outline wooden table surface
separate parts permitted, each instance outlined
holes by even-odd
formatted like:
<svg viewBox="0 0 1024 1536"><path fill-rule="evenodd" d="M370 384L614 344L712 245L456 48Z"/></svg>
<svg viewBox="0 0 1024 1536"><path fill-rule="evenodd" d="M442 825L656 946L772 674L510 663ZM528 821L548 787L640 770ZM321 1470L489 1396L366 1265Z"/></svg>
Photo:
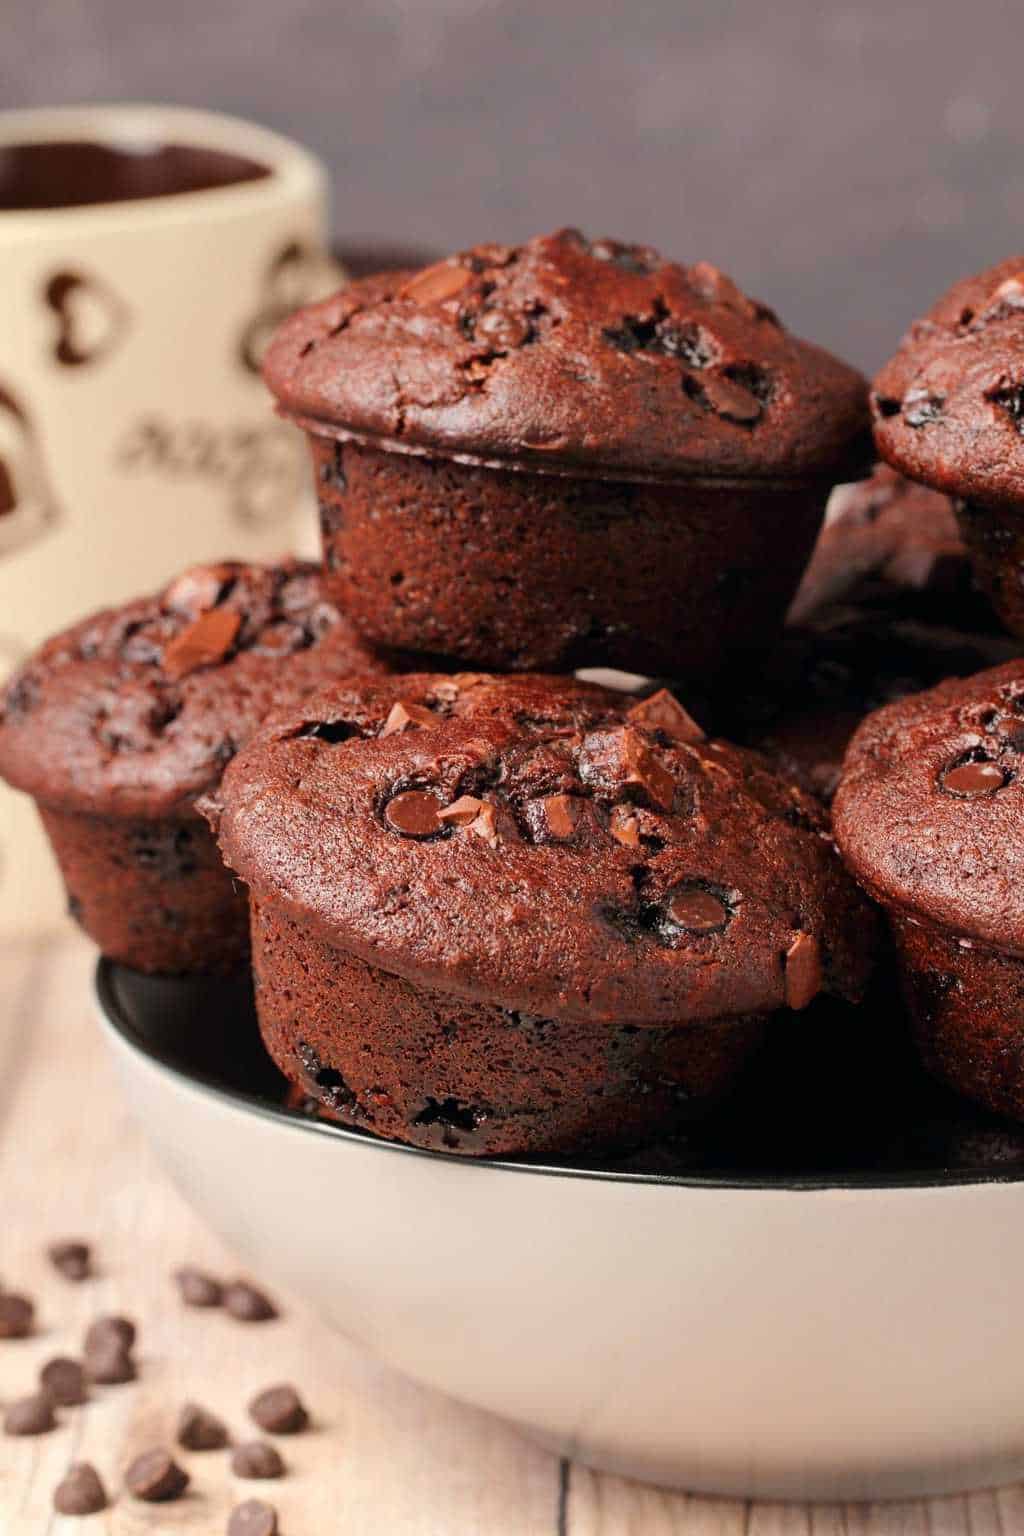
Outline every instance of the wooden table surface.
<svg viewBox="0 0 1024 1536"><path fill-rule="evenodd" d="M122 1310L139 1322L139 1382L98 1389L86 1407L63 1411L58 1431L35 1439L0 1438L0 1536L139 1536L139 1532L220 1533L235 1501L260 1495L278 1507L281 1536L739 1536L1016 1536L1024 1531L1024 1486L952 1499L870 1506L755 1505L661 1492L555 1460L491 1418L414 1385L366 1357L311 1317L298 1301L283 1296L280 1321L244 1326L221 1313L182 1308L169 1275L185 1261L227 1276L236 1272L231 1257L162 1176L120 1096L90 1013L88 991L94 955L77 936L0 948L0 1283L35 1296L39 1331L27 1341L0 1341L0 1404L33 1389L38 1366L55 1353L77 1351L86 1323L101 1311ZM123 1469L137 1451L171 1440L178 1407L190 1398L222 1415L239 1435L246 1433L245 1403L260 1386L287 1379L298 1385L314 1417L310 1433L279 1442L290 1471L281 1482L243 1483L232 1479L224 1452L179 1453L193 1478L188 1496L173 1505L141 1505L120 1492ZM53 1515L52 1489L71 1459L92 1460L116 1497L108 1512L79 1521ZM96 1245L97 1278L75 1286L57 1276L43 1255L48 1241L78 1235Z"/></svg>

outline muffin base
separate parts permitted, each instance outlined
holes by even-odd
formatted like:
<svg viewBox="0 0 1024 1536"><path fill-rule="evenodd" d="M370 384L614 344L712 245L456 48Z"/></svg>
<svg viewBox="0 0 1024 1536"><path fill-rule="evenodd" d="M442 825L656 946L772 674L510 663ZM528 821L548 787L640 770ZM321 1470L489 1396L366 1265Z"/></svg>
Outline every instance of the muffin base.
<svg viewBox="0 0 1024 1536"><path fill-rule="evenodd" d="M960 502L956 508L958 523L970 556L976 583L986 595L1001 622L1015 636L1024 638L1024 508L982 506L976 503Z"/></svg>
<svg viewBox="0 0 1024 1536"><path fill-rule="evenodd" d="M280 908L254 896L251 904L253 959L258 1017L265 1045L284 1076L343 1123L416 1146L475 1155L548 1155L636 1146L666 1135L723 1094L763 1040L767 1020L756 1015L665 1028L544 1019L417 986L325 942Z"/></svg>
<svg viewBox="0 0 1024 1536"><path fill-rule="evenodd" d="M246 965L249 952L247 906L244 890L224 865L211 832L199 818L153 820L103 817L39 806L39 811L66 885L70 913L107 956L141 972L171 974L194 973L226 975Z"/></svg>
<svg viewBox="0 0 1024 1536"><path fill-rule="evenodd" d="M329 590L365 637L386 648L419 652L497 670L567 670L586 665L605 665L657 675L706 675L720 669L725 659L764 644L781 625L813 546L830 488L826 483L632 483L496 469L372 448L311 433Z"/></svg>
<svg viewBox="0 0 1024 1536"><path fill-rule="evenodd" d="M958 1093L999 1114L1024 1121L1024 959L960 940L954 935L890 911L889 918L901 966L901 979L919 1050L928 1070Z"/></svg>

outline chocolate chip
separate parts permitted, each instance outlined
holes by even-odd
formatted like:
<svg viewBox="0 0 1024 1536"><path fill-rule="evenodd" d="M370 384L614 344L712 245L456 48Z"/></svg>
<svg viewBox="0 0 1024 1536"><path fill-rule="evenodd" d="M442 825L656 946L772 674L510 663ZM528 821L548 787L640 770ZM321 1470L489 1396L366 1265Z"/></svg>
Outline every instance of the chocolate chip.
<svg viewBox="0 0 1024 1536"><path fill-rule="evenodd" d="M289 1384L280 1384L261 1391L249 1404L249 1414L258 1426L268 1432L278 1434L295 1434L305 1429L309 1421L308 1414L295 1388Z"/></svg>
<svg viewBox="0 0 1024 1536"><path fill-rule="evenodd" d="M753 425L762 415L762 403L745 385L723 375L706 374L702 377L699 387L701 397L716 414L723 419L742 425Z"/></svg>
<svg viewBox="0 0 1024 1536"><path fill-rule="evenodd" d="M411 729L436 726L438 718L430 709L400 700L393 705L385 722L380 731L382 738Z"/></svg>
<svg viewBox="0 0 1024 1536"><path fill-rule="evenodd" d="M902 405L904 419L910 428L919 429L941 418L945 402L944 398L931 395L925 388L914 388L905 395Z"/></svg>
<svg viewBox="0 0 1024 1536"><path fill-rule="evenodd" d="M701 887L692 886L679 889L669 898L665 909L670 920L688 932L707 934L720 931L727 925L731 915L725 902L713 893Z"/></svg>
<svg viewBox="0 0 1024 1536"><path fill-rule="evenodd" d="M113 1341L119 1343L123 1349L129 1350L134 1347L137 1335L134 1323L127 1317L115 1314L100 1316L87 1329L83 1346L84 1352L88 1353Z"/></svg>
<svg viewBox="0 0 1024 1536"><path fill-rule="evenodd" d="M418 273L399 290L397 298L410 300L420 306L440 304L454 297L473 281L473 274L470 270L449 259L438 263Z"/></svg>
<svg viewBox="0 0 1024 1536"><path fill-rule="evenodd" d="M236 1447L231 1456L231 1470L238 1477L247 1479L260 1480L276 1479L284 1475L284 1463L276 1448L264 1441L251 1441Z"/></svg>
<svg viewBox="0 0 1024 1536"><path fill-rule="evenodd" d="M448 824L464 829L488 842L493 848L503 840L515 835L514 827L510 817L501 813L498 807L492 803L469 795L465 795L437 813L437 820L443 824Z"/></svg>
<svg viewBox="0 0 1024 1536"><path fill-rule="evenodd" d="M547 838L553 841L568 841L574 836L583 810L584 802L578 797L562 793L547 796L536 802L530 809L536 813L540 820Z"/></svg>
<svg viewBox="0 0 1024 1536"><path fill-rule="evenodd" d="M34 1322L34 1305L30 1299L19 1293L0 1293L0 1338L6 1339L23 1338L31 1334Z"/></svg>
<svg viewBox="0 0 1024 1536"><path fill-rule="evenodd" d="M670 741L683 744L692 744L706 739L705 732L667 689L662 688L631 707L628 712L628 718L635 724L650 731L659 733Z"/></svg>
<svg viewBox="0 0 1024 1536"><path fill-rule="evenodd" d="M173 1501L183 1494L190 1481L189 1475L176 1463L171 1455L160 1447L141 1454L130 1464L125 1475L125 1481L128 1491L137 1499L151 1503Z"/></svg>
<svg viewBox="0 0 1024 1536"><path fill-rule="evenodd" d="M85 1516L99 1512L106 1508L108 1500L103 1483L92 1464L85 1462L78 1462L71 1465L54 1491L53 1502L55 1510L59 1513L70 1516Z"/></svg>
<svg viewBox="0 0 1024 1536"><path fill-rule="evenodd" d="M4 1417L4 1434L11 1436L33 1436L49 1432L56 1428L57 1423L50 1398L41 1393L19 1399L9 1404Z"/></svg>
<svg viewBox="0 0 1024 1536"><path fill-rule="evenodd" d="M277 1536L278 1528L277 1516L273 1507L260 1500L248 1500L235 1508L230 1515L227 1527L227 1536Z"/></svg>
<svg viewBox="0 0 1024 1536"><path fill-rule="evenodd" d="M610 818L609 829L613 838L623 846L629 848L636 848L640 846L640 832L639 819L635 812L627 806L620 805L613 808Z"/></svg>
<svg viewBox="0 0 1024 1536"><path fill-rule="evenodd" d="M163 650L161 664L164 674L173 680L177 680L197 670L221 662L233 646L241 624L241 616L237 611L227 608L214 608L198 618L167 643Z"/></svg>
<svg viewBox="0 0 1024 1536"><path fill-rule="evenodd" d="M127 1383L136 1379L137 1371L131 1352L118 1338L110 1335L85 1348L84 1357L84 1367L89 1380L99 1385L114 1385Z"/></svg>
<svg viewBox="0 0 1024 1536"><path fill-rule="evenodd" d="M523 345L532 338L533 328L525 316L515 311L495 307L483 311L475 320L475 335L483 339L495 349L504 351Z"/></svg>
<svg viewBox="0 0 1024 1536"><path fill-rule="evenodd" d="M75 1240L67 1240L51 1244L47 1250L48 1257L53 1266L68 1280L74 1282L82 1281L91 1275L91 1250L87 1243Z"/></svg>
<svg viewBox="0 0 1024 1536"><path fill-rule="evenodd" d="M85 1402L88 1396L84 1369L78 1361L66 1356L58 1356L47 1362L40 1370L39 1377L41 1391L55 1406L76 1406Z"/></svg>
<svg viewBox="0 0 1024 1536"><path fill-rule="evenodd" d="M795 938L786 952L784 970L784 993L786 1005L795 1012L807 1007L822 988L822 972L820 948L817 940L810 934L801 931Z"/></svg>
<svg viewBox="0 0 1024 1536"><path fill-rule="evenodd" d="M229 1442L228 1430L223 1422L215 1415L195 1403L188 1402L181 1408L176 1433L176 1440L183 1448L194 1451L216 1450L223 1449Z"/></svg>
<svg viewBox="0 0 1024 1536"><path fill-rule="evenodd" d="M206 1308L221 1306L223 1299L223 1289L219 1281L200 1269L190 1266L184 1266L175 1271L174 1278L183 1302L187 1307Z"/></svg>
<svg viewBox="0 0 1024 1536"><path fill-rule="evenodd" d="M985 761L962 761L947 768L940 777L940 786L945 792L960 798L971 799L993 794L1002 788L1007 781L1005 771L997 764Z"/></svg>
<svg viewBox="0 0 1024 1536"><path fill-rule="evenodd" d="M675 788L673 777L635 731L627 726L607 731L593 732L584 739L580 754L580 775L588 785L609 794L619 794L624 790L638 791L654 806L667 811L672 806Z"/></svg>
<svg viewBox="0 0 1024 1536"><path fill-rule="evenodd" d="M167 609L184 614L193 619L217 606L227 593L235 578L235 571L230 565L224 564L194 566L185 571L166 588L163 595L163 606Z"/></svg>
<svg viewBox="0 0 1024 1536"><path fill-rule="evenodd" d="M441 806L437 797L428 790L410 789L395 794L387 803L384 809L384 818L387 824L400 835L419 839L436 835L443 825L440 819Z"/></svg>
<svg viewBox="0 0 1024 1536"><path fill-rule="evenodd" d="M229 1314L237 1320L245 1322L261 1322L275 1319L279 1315L276 1307L267 1294L258 1288L247 1282L238 1280L224 1286L223 1303Z"/></svg>

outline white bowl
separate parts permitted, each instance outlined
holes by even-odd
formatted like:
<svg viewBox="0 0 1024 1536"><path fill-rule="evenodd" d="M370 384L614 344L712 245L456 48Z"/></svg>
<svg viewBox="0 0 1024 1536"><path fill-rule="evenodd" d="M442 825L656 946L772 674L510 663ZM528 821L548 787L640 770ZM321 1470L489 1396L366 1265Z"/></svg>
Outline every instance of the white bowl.
<svg viewBox="0 0 1024 1536"><path fill-rule="evenodd" d="M164 1044L145 1038L118 993L116 971L101 965L97 993L101 1023L140 1123L182 1191L257 1273L303 1294L335 1327L408 1375L515 1423L534 1439L595 1466L672 1486L738 1496L835 1499L911 1496L996 1484L1024 1476L1024 1169L1017 1148L979 1171L888 1172L885 1185L856 1178L630 1174L473 1161L400 1147L295 1114L175 1065ZM183 1036L189 1020L170 1020Z"/></svg>

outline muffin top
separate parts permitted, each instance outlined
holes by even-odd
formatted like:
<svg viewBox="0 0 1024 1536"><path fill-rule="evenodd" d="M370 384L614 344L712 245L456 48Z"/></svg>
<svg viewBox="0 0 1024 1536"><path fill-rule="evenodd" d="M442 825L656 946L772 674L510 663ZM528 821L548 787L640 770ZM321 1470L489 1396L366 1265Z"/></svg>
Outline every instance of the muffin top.
<svg viewBox="0 0 1024 1536"><path fill-rule="evenodd" d="M825 524L788 615L789 624L801 625L839 600L877 607L899 607L905 614L932 609L948 623L985 618L986 627L992 623L988 605L973 592L969 561L961 540L952 503L946 496L909 480L883 463L865 480L836 487L829 501Z"/></svg>
<svg viewBox="0 0 1024 1536"><path fill-rule="evenodd" d="M669 693L641 701L564 677L422 674L353 680L329 686L299 707L278 712L229 767L210 813L226 860L260 897L281 905L321 937L391 972L454 994L546 1016L658 1024L804 1006L820 989L856 996L864 980L873 927L869 912L837 858L815 801L769 772L760 757L706 737Z"/></svg>
<svg viewBox="0 0 1024 1536"><path fill-rule="evenodd" d="M993 505L1017 504L1024 500L1024 256L1018 256L953 285L924 318L914 323L895 355L874 380L872 403L876 444L882 457L905 474L952 495Z"/></svg>
<svg viewBox="0 0 1024 1536"><path fill-rule="evenodd" d="M313 432L379 443L392 450L450 457L474 463L622 479L716 477L788 479L833 474L864 438L868 422L865 383L857 373L819 348L790 335L766 306L745 296L728 277L706 262L687 267L667 261L649 247L586 239L575 230L563 230L516 247L481 244L416 273L384 274L356 282L326 301L302 310L279 328L266 356L265 376L282 409Z"/></svg>
<svg viewBox="0 0 1024 1536"><path fill-rule="evenodd" d="M1024 954L1024 891L1021 828L1024 823L1024 658L892 703L865 719L851 744L833 809L836 838L853 873L879 900L971 939Z"/></svg>
<svg viewBox="0 0 1024 1536"><path fill-rule="evenodd" d="M13 676L0 699L0 775L49 806L85 812L145 818L194 814L194 796L216 784L225 764L262 721L276 697L296 701L326 678L383 667L325 595L317 567L289 560L271 567L228 562L190 568L158 594L95 614L46 642Z"/></svg>

